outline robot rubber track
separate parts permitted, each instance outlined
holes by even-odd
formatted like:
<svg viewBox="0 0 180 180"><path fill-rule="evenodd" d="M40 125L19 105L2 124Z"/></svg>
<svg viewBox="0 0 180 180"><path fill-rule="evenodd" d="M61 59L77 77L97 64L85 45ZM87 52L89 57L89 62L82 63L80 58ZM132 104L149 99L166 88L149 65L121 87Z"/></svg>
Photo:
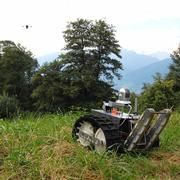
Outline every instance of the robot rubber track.
<svg viewBox="0 0 180 180"><path fill-rule="evenodd" d="M79 118L74 125L73 129L72 134L74 140L78 141L80 137L79 137L81 133L80 132L82 124L87 123L92 125L93 131L92 137L88 137L86 136L86 132L83 132L87 139L89 138L89 141L92 143L87 144L87 146L96 147L97 145L102 146L107 149L114 149L118 147L119 147L120 144L122 144L119 133L119 128L118 124L113 121L113 120L106 117L99 117L92 114L90 115L86 115L82 117ZM95 137L95 133L96 133L98 129L100 129L103 131L105 138L105 144ZM99 151L99 149L95 149L98 151Z"/></svg>

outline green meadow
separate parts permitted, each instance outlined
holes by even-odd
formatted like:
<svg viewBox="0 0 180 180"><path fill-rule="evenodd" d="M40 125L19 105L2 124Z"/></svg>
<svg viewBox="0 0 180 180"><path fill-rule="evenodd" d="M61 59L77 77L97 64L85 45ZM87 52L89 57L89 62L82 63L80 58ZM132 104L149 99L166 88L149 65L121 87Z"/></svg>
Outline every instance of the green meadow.
<svg viewBox="0 0 180 180"><path fill-rule="evenodd" d="M73 141L71 135L72 127L76 119L85 113L83 112L70 112L72 113L60 114L47 114L43 115L29 114L23 115L13 119L0 119L0 179L4 180L7 179L51 179L53 180L57 179L64 180L68 179L77 180L84 180L134 179L180 179L180 113L174 112L173 113L169 122L160 137L161 143L159 148L152 149L152 150L145 154L117 154L114 152L107 152L103 154L98 154L94 151L84 148L77 143Z"/></svg>

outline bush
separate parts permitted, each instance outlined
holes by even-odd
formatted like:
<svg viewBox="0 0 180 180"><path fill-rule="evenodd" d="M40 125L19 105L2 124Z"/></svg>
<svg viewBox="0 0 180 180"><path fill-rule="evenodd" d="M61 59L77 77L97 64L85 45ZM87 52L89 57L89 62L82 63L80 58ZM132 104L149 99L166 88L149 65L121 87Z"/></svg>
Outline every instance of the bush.
<svg viewBox="0 0 180 180"><path fill-rule="evenodd" d="M4 96L0 96L0 118L5 118L14 117L12 116L17 115L19 108L17 100L15 97L9 97L5 95Z"/></svg>

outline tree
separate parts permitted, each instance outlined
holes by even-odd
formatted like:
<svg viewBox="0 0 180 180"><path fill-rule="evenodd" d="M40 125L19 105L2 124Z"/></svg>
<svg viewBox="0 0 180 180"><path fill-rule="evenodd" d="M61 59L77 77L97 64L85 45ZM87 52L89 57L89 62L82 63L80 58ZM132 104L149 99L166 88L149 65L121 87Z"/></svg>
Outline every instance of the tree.
<svg viewBox="0 0 180 180"><path fill-rule="evenodd" d="M33 56L31 52L26 50L24 47L19 44L16 45L14 42L10 41L0 41L0 47L1 51L0 60L0 95L5 94L9 96L13 96L17 98L19 100L21 107L25 108L25 109L29 108L31 102L30 101L30 95L32 90L31 81L32 77L34 74L38 65L37 60L33 58Z"/></svg>
<svg viewBox="0 0 180 180"><path fill-rule="evenodd" d="M120 77L119 70L122 69L122 65L119 60L120 56L120 46L115 38L115 31L113 26L108 25L105 21L101 20L94 22L87 20L82 19L78 19L77 21L69 23L65 32L64 30L64 37L66 44L65 48L66 52L63 56L61 54L62 70L71 85L69 91L76 92L77 98L83 101L95 100L109 95L110 96L112 92L111 85L113 84L108 84L108 82L111 83L114 76ZM101 95L98 93L101 92ZM106 89L103 88L106 87Z"/></svg>
<svg viewBox="0 0 180 180"><path fill-rule="evenodd" d="M81 80L85 72L88 73L96 79L94 80L98 80L104 75L108 79L112 80L113 78L112 74L120 78L120 74L118 72L119 69L122 69L122 65L117 57L121 59L120 52L121 50L117 40L115 38L115 31L113 26L108 25L105 21L101 20L94 22L82 19L78 19L77 21L69 23L65 32L64 30L64 37L66 44L65 48L68 52L63 57L65 64L69 64L67 69L73 69L73 72L78 71L78 74L80 74Z"/></svg>
<svg viewBox="0 0 180 180"><path fill-rule="evenodd" d="M180 45L179 48L171 54L171 58L173 62L172 63L169 67L169 72L167 76L167 79L175 81L174 82L173 89L175 98L174 99L174 105L176 106L180 106Z"/></svg>
<svg viewBox="0 0 180 180"><path fill-rule="evenodd" d="M5 95L1 96L0 94L0 118L8 118L13 117L13 116L18 114L19 106L16 98L14 97L9 97Z"/></svg>
<svg viewBox="0 0 180 180"><path fill-rule="evenodd" d="M175 82L174 86L175 90L180 90L180 46L178 49L171 54L171 58L173 62L172 63L169 67L169 71L168 78L173 79Z"/></svg>
<svg viewBox="0 0 180 180"><path fill-rule="evenodd" d="M173 92L173 80L164 80L160 74L159 73L154 76L154 83L145 87L139 99L140 105L140 111L142 111L146 108L153 108L158 111L159 110L166 108L170 108L173 104L174 99Z"/></svg>
<svg viewBox="0 0 180 180"><path fill-rule="evenodd" d="M71 95L66 91L66 87L67 83L65 77L62 76L62 74L61 70L62 66L60 61L55 60L54 62L44 64L36 73L34 76L32 81L33 85L33 89L32 98L33 96L35 102L34 104L36 108L37 109L41 111L49 111L53 112L64 109L65 108L71 105Z"/></svg>
<svg viewBox="0 0 180 180"><path fill-rule="evenodd" d="M32 96L34 100L34 106L40 111L45 111L56 112L60 110L65 110L69 107L74 105L79 106L87 107L88 103L84 104L83 105L80 99L79 99L81 95L80 93L79 86L75 85L73 81L69 80L69 78L66 73L65 74L62 70L62 66L61 61L55 60L53 62L44 64L36 73L33 77L32 81L33 87L33 91ZM101 97L104 92L101 91L105 89L106 89L106 93L112 94L108 90L108 85L102 82L101 83L101 88L100 88L95 85L92 88L93 93L96 89L94 88L99 88L97 94L96 92L96 97ZM92 105L95 106L95 104Z"/></svg>
<svg viewBox="0 0 180 180"><path fill-rule="evenodd" d="M118 42L115 38L115 31L113 26L109 25L103 20L100 20L95 22L94 26L92 26L92 31L91 35L93 46L91 52L93 55L95 60L94 61L94 70L97 81L102 75L106 77L106 79L111 80L113 79L113 75L114 75L119 78L120 78L119 70L122 69L122 65L118 59L116 58L121 58L120 51L121 51L120 46Z"/></svg>

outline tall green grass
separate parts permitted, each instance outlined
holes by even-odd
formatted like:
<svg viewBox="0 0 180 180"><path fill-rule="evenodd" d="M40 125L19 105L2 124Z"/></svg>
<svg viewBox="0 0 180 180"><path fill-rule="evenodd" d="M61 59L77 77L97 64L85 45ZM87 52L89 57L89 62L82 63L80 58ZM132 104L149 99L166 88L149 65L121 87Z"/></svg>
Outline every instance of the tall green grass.
<svg viewBox="0 0 180 180"><path fill-rule="evenodd" d="M175 152L180 153L180 113L175 112L175 113L172 114L170 119L167 125L165 130L163 131L161 135L161 139L162 149Z"/></svg>
<svg viewBox="0 0 180 180"><path fill-rule="evenodd" d="M77 113L57 114L36 115L31 114L11 120L0 120L0 179L90 179L139 179L176 179L180 178L180 144L179 140L180 134L180 113L173 113L167 126L161 135L161 144L160 148L151 151L145 155L137 154L117 154L114 152L107 152L100 155L93 151L84 148L72 141L71 134L72 126L77 118L81 116L84 112L75 112Z"/></svg>

